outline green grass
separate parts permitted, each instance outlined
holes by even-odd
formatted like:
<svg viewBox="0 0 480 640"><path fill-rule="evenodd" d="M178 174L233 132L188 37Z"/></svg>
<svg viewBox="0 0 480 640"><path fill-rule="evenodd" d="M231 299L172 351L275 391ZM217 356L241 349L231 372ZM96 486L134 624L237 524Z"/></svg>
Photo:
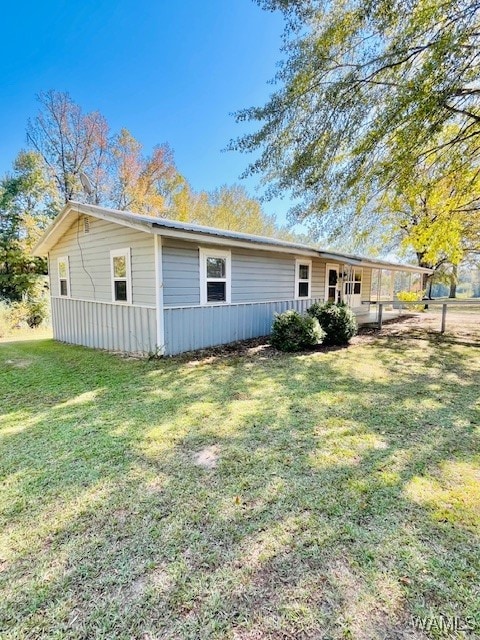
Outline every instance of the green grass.
<svg viewBox="0 0 480 640"><path fill-rule="evenodd" d="M422 339L405 336L365 341L347 349L303 355L233 356L196 362L178 359L147 363L42 340L0 344L0 636L3 640L42 638L147 640L220 638L239 640L272 638L381 639L428 637L411 625L411 616L471 616L477 630L470 637L480 636L479 478L480 389L480 352L475 348L426 336ZM216 466L199 466L196 455L210 451ZM433 625L429 637L446 637Z"/></svg>

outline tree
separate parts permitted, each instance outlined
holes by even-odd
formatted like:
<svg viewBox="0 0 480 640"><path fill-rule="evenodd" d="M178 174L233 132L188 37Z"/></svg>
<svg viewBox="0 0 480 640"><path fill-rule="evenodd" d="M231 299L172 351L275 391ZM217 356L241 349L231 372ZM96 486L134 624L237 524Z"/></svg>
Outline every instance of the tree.
<svg viewBox="0 0 480 640"><path fill-rule="evenodd" d="M291 212L296 221L311 218L330 231L341 229L350 217L395 182L399 171L414 177L418 166L434 154L438 158L446 156L459 145L468 150L470 163L475 164L479 159L480 111L478 104L480 63L479 5L472 0L331 0L256 0L264 9L282 11L286 18L283 51L285 58L276 77L277 88L265 105L242 110L237 115L237 120L258 122L260 129L231 142L230 148L248 152L261 152L245 173L260 172L269 185L268 196L287 190L301 202Z"/></svg>
<svg viewBox="0 0 480 640"><path fill-rule="evenodd" d="M27 131L27 139L32 148L40 154L65 202L75 199L84 200L85 196L79 175L83 172L89 177L93 187L92 200L98 204L104 200L108 185L109 128L105 118L98 111L84 114L81 108L70 98L69 94L51 90L39 94L40 111L34 119L28 122Z"/></svg>
<svg viewBox="0 0 480 640"><path fill-rule="evenodd" d="M39 274L46 273L45 260L31 257L31 249L42 231L60 209L58 194L45 172L42 159L38 154L31 152L20 152L15 161L12 175L7 176L0 182L0 297L16 302L32 291Z"/></svg>
<svg viewBox="0 0 480 640"><path fill-rule="evenodd" d="M50 91L39 94L40 111L28 125L27 137L43 166L52 190L57 191L63 201L73 199L88 200L122 210L129 210L139 214L167 217L228 229L237 230L263 235L273 235L293 240L295 236L276 224L274 218L264 213L258 200L249 197L244 188L237 186L229 187L225 186L211 193L194 191L185 178L176 169L172 151L168 144L156 145L150 155L145 155L141 143L124 127L117 135L111 135L107 121L99 112L86 113L65 93ZM80 179L82 172L88 176L93 187L92 195L85 194Z"/></svg>
<svg viewBox="0 0 480 640"><path fill-rule="evenodd" d="M174 164L172 151L167 144L159 145L155 147L151 156L145 158L142 154L142 146L126 129L122 129L119 135L113 139L111 151L114 170L112 197L113 206L118 209L127 209L150 215L160 215L167 207L168 198L176 183L178 175Z"/></svg>
<svg viewBox="0 0 480 640"><path fill-rule="evenodd" d="M234 230L257 235L273 236L278 231L273 216L267 216L262 210L260 203L248 195L244 187L238 185L230 186L224 185L209 195L208 218L203 222L209 226L230 230Z"/></svg>
<svg viewBox="0 0 480 640"><path fill-rule="evenodd" d="M391 250L396 249L415 253L419 265L436 270L441 269L444 277L448 272L452 284L451 295L455 295L456 274L461 260L480 250L479 217L477 211L480 200L480 183L478 166L470 166L467 155L460 146L446 156L434 154L416 166L416 175L411 175L408 169L398 174L395 182L377 196L374 207L366 207L364 214L358 218L368 224L373 235L375 225L381 230L377 240L380 246ZM462 156L467 158L462 167Z"/></svg>
<svg viewBox="0 0 480 640"><path fill-rule="evenodd" d="M181 187L172 197L171 207L166 213L172 218L227 230L241 231L250 234L275 237L290 241L307 242L307 239L296 235L284 227L279 226L274 217L266 214L262 209L261 203L256 199L249 196L245 188L239 185L225 185L209 193L204 191L195 194L184 178Z"/></svg>

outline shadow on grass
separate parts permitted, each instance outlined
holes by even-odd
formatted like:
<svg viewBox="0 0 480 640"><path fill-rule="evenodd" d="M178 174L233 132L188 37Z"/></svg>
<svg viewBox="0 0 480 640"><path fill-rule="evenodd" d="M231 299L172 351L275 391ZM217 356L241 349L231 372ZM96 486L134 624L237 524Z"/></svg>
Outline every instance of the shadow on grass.
<svg viewBox="0 0 480 640"><path fill-rule="evenodd" d="M0 628L4 637L133 638L382 638L425 637L411 625L411 616L441 615L474 616L478 610L475 595L480 576L478 552L478 498L473 489L478 478L478 459L480 362L461 346L387 338L339 352L225 359L209 363L128 361L85 349L44 342L1 346L0 467L2 482L0 564ZM195 465L195 453L215 444L219 458L211 469Z"/></svg>

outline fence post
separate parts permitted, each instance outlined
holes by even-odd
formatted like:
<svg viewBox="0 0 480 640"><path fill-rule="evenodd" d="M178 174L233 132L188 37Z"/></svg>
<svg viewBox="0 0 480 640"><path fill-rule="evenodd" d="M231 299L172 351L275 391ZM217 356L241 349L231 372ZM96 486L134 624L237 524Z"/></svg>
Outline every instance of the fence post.
<svg viewBox="0 0 480 640"><path fill-rule="evenodd" d="M448 304L443 304L442 306L442 310L441 329L441 333L444 333L445 331L446 325L447 305Z"/></svg>
<svg viewBox="0 0 480 640"><path fill-rule="evenodd" d="M383 304L379 302L378 324L378 330L380 331L382 328L383 310Z"/></svg>

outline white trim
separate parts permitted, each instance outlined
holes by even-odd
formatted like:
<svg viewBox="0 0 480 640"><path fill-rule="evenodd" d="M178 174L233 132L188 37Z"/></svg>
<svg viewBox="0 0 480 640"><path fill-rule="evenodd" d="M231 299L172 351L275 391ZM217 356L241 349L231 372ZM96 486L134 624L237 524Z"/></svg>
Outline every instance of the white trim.
<svg viewBox="0 0 480 640"><path fill-rule="evenodd" d="M79 298L71 297L67 298L64 296L51 296L51 299L62 300L69 300L75 302L80 302L100 304L116 306L120 306L124 307L127 306L125 302L97 300L93 299ZM148 305L132 304L131 307L147 309L151 310L155 310L157 306Z"/></svg>
<svg viewBox="0 0 480 640"><path fill-rule="evenodd" d="M392 263L380 261L376 261L366 258L351 256L347 254L331 253L327 251L323 251L319 249L316 256L333 264L331 261L336 261L340 264L346 264L354 266L376 269L381 269L404 272L421 273L425 273L432 274L433 270L412 265L404 265L397 263Z"/></svg>
<svg viewBox="0 0 480 640"><path fill-rule="evenodd" d="M292 298L287 299L274 300L258 301L248 301L229 303L228 306L253 305L267 304L278 303L290 303L298 301ZM227 303L208 303L208 305L195 304L185 305L165 306L164 309L166 311L173 310L197 308L203 308L204 306L213 307L225 307ZM300 300L306 301L319 302L323 302L323 299L316 297L310 298L300 298Z"/></svg>
<svg viewBox="0 0 480 640"><path fill-rule="evenodd" d="M221 250L214 248L199 247L199 264L200 286L200 306L223 305L231 303L231 251ZM207 278L206 261L208 257L212 257L225 259L225 267L226 269L225 278ZM225 282L225 301L220 303L218 302L208 302L207 297L207 281L216 282Z"/></svg>
<svg viewBox="0 0 480 640"><path fill-rule="evenodd" d="M96 208L92 209L89 205L81 205L78 203L69 202L65 206L61 213L56 217L44 233L32 250L32 255L41 257L55 246L59 240L66 232L72 224L72 220L68 220L70 216L76 216L78 221L81 216L86 214L102 220L148 233L152 233L152 228L150 224L140 220L136 221L134 215L132 215L132 220L119 219L115 220L112 212L104 211L100 208Z"/></svg>
<svg viewBox="0 0 480 640"><path fill-rule="evenodd" d="M300 258L295 259L295 289L294 296L295 300L302 300L311 298L312 280L312 260ZM300 279L299 274L300 266L308 266L309 270L309 279ZM299 296L299 283L308 283L308 296Z"/></svg>
<svg viewBox="0 0 480 640"><path fill-rule="evenodd" d="M162 239L160 235L154 234L154 241L155 275L156 308L156 346L160 354L163 355L165 351L164 315L163 277Z"/></svg>
<svg viewBox="0 0 480 640"><path fill-rule="evenodd" d="M70 278L69 257L67 256L61 256L57 258L57 267L58 285L58 289L59 297L63 299L66 298L70 298L71 296ZM60 278L60 264L65 262L66 272L66 278ZM61 280L66 280L67 293L65 296L61 295Z"/></svg>
<svg viewBox="0 0 480 640"><path fill-rule="evenodd" d="M123 304L132 304L132 288L131 265L131 251L130 247L125 248L110 250L111 287L112 297L112 302ZM114 257L125 257L126 269L126 274L125 278L114 277ZM126 281L126 285L127 301L120 301L115 299L115 281Z"/></svg>

